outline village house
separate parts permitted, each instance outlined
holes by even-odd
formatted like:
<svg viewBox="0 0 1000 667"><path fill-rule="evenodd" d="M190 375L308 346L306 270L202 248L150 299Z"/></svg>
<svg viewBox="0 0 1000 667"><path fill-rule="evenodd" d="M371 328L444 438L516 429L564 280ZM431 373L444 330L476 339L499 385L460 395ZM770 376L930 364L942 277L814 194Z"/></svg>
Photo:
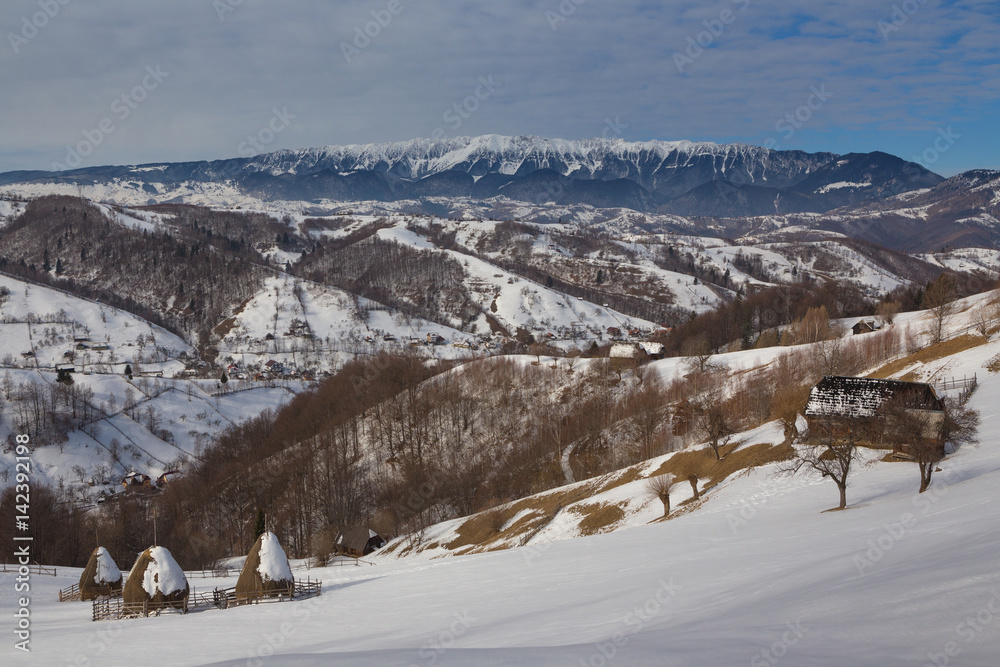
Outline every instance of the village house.
<svg viewBox="0 0 1000 667"><path fill-rule="evenodd" d="M368 528L357 526L350 526L341 530L335 541L337 555L344 555L359 558L367 555L384 546L385 540L376 533Z"/></svg>
<svg viewBox="0 0 1000 667"><path fill-rule="evenodd" d="M873 332L879 329L874 320L866 320L862 319L852 327L853 334L856 335Z"/></svg>
<svg viewBox="0 0 1000 667"><path fill-rule="evenodd" d="M914 446L930 446L944 456L944 444L942 429L946 415L944 403L929 384L870 378L827 376L811 390L805 413L810 432L818 436L845 440L849 439L866 446L883 448L886 432L893 433L892 446L894 453L904 457L911 456ZM913 429L916 424L920 430L905 438L897 437L907 429ZM908 421L907 425L894 423L903 419ZM887 409L893 402L898 410Z"/></svg>
<svg viewBox="0 0 1000 667"><path fill-rule="evenodd" d="M134 471L130 471L122 481L122 485L126 491L150 490L154 488L153 480L147 475Z"/></svg>

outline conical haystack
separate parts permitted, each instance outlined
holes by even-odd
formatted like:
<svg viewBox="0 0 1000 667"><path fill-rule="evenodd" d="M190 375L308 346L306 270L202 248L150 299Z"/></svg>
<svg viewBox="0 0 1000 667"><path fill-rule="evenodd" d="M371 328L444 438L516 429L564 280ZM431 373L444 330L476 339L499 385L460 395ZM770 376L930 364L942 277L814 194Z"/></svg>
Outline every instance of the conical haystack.
<svg viewBox="0 0 1000 667"><path fill-rule="evenodd" d="M151 547L140 555L128 576L123 589L123 601L127 613L142 613L146 611L157 611L166 607L171 607L186 611L189 586L183 571L166 548L160 547Z"/></svg>
<svg viewBox="0 0 1000 667"><path fill-rule="evenodd" d="M276 536L270 532L265 532L257 540L248 555L235 589L237 601L247 601L265 597L286 594L291 595L294 590L294 580L288 560Z"/></svg>
<svg viewBox="0 0 1000 667"><path fill-rule="evenodd" d="M107 550L99 546L92 554L81 576L79 583L80 599L85 601L110 596L115 592L122 590L122 574Z"/></svg>

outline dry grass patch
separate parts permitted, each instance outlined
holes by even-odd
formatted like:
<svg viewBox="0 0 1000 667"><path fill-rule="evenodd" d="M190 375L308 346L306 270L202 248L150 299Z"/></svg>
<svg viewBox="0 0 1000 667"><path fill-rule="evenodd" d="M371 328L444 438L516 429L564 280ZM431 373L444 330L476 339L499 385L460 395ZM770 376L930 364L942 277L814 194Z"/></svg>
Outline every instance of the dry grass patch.
<svg viewBox="0 0 1000 667"><path fill-rule="evenodd" d="M624 508L625 503L595 503L577 505L571 508L571 512L583 517L578 526L581 535L587 536L611 531L614 527L625 519L626 515Z"/></svg>
<svg viewBox="0 0 1000 667"><path fill-rule="evenodd" d="M886 365L872 373L867 377L881 379L887 379L913 364L920 363L925 364L986 344L982 337L967 334L939 343L931 345L915 353Z"/></svg>
<svg viewBox="0 0 1000 667"><path fill-rule="evenodd" d="M469 517L457 526L455 539L441 546L456 552L470 553L509 548L546 525L558 511L582 500L641 479L671 473L678 477L677 484L686 484L690 476L709 480L699 491L707 491L731 475L763 465L790 459L793 454L792 446L763 443L737 449L738 443L723 449L724 457L720 462L709 448L676 452L654 472L648 475L641 474L649 462L640 463L600 477L580 486L523 499L506 506L485 511ZM625 503L586 503L572 506L569 510L583 518L578 526L582 536L610 531L626 518ZM691 499L682 504L684 511L671 514L684 514L701 506L702 502ZM511 518L524 513L515 523L500 530Z"/></svg>
<svg viewBox="0 0 1000 667"><path fill-rule="evenodd" d="M507 506L496 508L470 516L457 527L455 539L443 546L450 549L490 550L491 546L495 548L505 548L505 544L512 539L523 537L546 524L559 509L593 494L593 486L588 484L580 488L564 490L526 498ZM512 525L501 532L500 528L509 520L525 510L529 510Z"/></svg>
<svg viewBox="0 0 1000 667"><path fill-rule="evenodd" d="M721 461L717 461L713 452L708 448L679 452L663 463L658 470L653 473L651 477L669 473L676 475L679 481L685 481L693 475L701 479L708 479L702 490L708 490L732 475L744 470L790 459L795 454L791 444L773 445L766 442L734 451L730 450Z"/></svg>

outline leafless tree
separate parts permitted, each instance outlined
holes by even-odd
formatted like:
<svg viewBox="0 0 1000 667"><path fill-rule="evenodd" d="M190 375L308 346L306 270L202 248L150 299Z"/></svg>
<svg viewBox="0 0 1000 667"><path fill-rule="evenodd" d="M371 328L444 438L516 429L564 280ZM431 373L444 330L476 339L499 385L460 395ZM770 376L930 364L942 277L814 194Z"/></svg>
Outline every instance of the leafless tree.
<svg viewBox="0 0 1000 667"><path fill-rule="evenodd" d="M1000 301L995 301L988 304L983 304L975 308L972 317L973 326L983 339L988 343L991 332L1000 318Z"/></svg>
<svg viewBox="0 0 1000 667"><path fill-rule="evenodd" d="M648 479L645 485L645 489L648 496L657 498L663 503L664 509L664 517L669 516L670 510L670 493L675 481L675 475L667 473Z"/></svg>
<svg viewBox="0 0 1000 667"><path fill-rule="evenodd" d="M879 304L876 309L876 313L883 321L886 325L891 325L899 311L901 305L896 301L887 301Z"/></svg>
<svg viewBox="0 0 1000 667"><path fill-rule="evenodd" d="M713 355L710 342L706 336L702 335L692 339L687 340L682 346L681 352L684 356L689 357L687 364L690 372L706 373L714 370L714 365L710 362Z"/></svg>
<svg viewBox="0 0 1000 667"><path fill-rule="evenodd" d="M845 509L847 505L846 493L850 476L859 463L859 438L857 433L863 429L852 428L849 432L845 432L841 435L835 435L835 429L832 424L826 427L812 427L806 435L803 444L796 448L794 456L779 468L779 474L796 474L807 471L818 473L825 478L830 478L837 486L840 496L839 509Z"/></svg>
<svg viewBox="0 0 1000 667"><path fill-rule="evenodd" d="M956 309L957 286L955 278L947 273L940 276L929 284L924 294L921 304L923 308L930 310L934 324L933 335L933 343L940 343L943 339L944 327L947 321L954 313Z"/></svg>
<svg viewBox="0 0 1000 667"><path fill-rule="evenodd" d="M721 450L731 444L736 429L719 404L714 402L701 411L698 417L698 426L713 452L718 460L725 458Z"/></svg>

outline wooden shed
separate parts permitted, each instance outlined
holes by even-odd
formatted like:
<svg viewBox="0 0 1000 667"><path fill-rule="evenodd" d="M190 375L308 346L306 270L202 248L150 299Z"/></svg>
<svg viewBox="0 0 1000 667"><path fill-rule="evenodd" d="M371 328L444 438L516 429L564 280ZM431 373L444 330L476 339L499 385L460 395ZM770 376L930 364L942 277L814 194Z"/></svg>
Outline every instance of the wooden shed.
<svg viewBox="0 0 1000 667"><path fill-rule="evenodd" d="M359 526L350 526L341 530L336 539L335 544L337 554L350 556L358 558L368 555L381 547L385 544L385 540L376 533L368 528Z"/></svg>
<svg viewBox="0 0 1000 667"><path fill-rule="evenodd" d="M910 455L914 446L931 446L944 455L943 427L946 415L945 406L930 384L859 377L828 376L811 389L805 412L810 431L822 436L845 439L850 438L861 444L876 447L890 447L899 454Z"/></svg>

